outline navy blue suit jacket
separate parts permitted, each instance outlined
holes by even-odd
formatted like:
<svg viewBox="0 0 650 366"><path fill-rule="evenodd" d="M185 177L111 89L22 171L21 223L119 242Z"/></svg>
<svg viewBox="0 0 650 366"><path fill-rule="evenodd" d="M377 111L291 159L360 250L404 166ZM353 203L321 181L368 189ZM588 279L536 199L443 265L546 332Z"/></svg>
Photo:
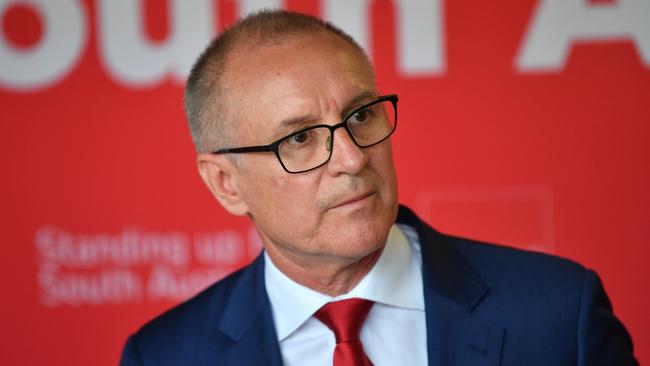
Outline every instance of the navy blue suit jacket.
<svg viewBox="0 0 650 366"><path fill-rule="evenodd" d="M419 235L421 245L427 330L427 346L429 365L454 366L499 365L503 366L622 365L638 365L632 354L632 342L624 327L613 315L609 301L596 274L571 261L551 256L474 242L440 234L421 221L408 209L400 207L398 221L414 227ZM174 308L150 322L129 338L123 351L121 365L281 365L282 361L268 297L264 285L264 261L261 255L248 266L213 285L188 301Z"/></svg>

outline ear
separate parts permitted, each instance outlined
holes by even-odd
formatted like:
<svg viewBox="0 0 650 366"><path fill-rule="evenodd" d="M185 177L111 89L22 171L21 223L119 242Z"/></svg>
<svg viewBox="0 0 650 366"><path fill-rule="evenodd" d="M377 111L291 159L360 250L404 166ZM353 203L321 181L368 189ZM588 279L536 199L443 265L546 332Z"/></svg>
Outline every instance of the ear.
<svg viewBox="0 0 650 366"><path fill-rule="evenodd" d="M248 208L239 190L237 185L239 173L238 168L234 162L224 155L206 154L199 154L197 157L197 168L201 177L208 188L223 207L228 211L234 215L244 215L248 213Z"/></svg>

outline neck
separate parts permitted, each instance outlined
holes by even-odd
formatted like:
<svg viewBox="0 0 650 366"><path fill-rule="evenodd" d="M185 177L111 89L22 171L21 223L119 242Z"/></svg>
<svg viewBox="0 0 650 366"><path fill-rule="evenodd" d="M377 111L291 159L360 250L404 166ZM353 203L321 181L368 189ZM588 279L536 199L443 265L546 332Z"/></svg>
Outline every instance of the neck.
<svg viewBox="0 0 650 366"><path fill-rule="evenodd" d="M266 246L266 250L274 265L289 278L298 283L320 293L333 297L347 293L351 290L367 275L379 258L383 250L384 245L359 259L327 258L315 256L306 260L294 258L290 253L284 253L271 246Z"/></svg>

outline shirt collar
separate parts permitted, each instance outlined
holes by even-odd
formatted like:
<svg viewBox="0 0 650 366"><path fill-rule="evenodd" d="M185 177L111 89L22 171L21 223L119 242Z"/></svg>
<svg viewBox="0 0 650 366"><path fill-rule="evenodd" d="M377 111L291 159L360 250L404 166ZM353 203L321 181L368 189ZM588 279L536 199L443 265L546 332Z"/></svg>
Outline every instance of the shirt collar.
<svg viewBox="0 0 650 366"><path fill-rule="evenodd" d="M334 298L324 294L319 293L292 280L279 270L265 251L265 284L272 307L274 320L279 341L283 340L298 328L320 308L328 302L356 297L370 300L394 307L424 311L424 300L422 290L421 261L418 244L408 240L404 233L397 225L393 225L389 233L385 247L380 257L368 274L349 292Z"/></svg>

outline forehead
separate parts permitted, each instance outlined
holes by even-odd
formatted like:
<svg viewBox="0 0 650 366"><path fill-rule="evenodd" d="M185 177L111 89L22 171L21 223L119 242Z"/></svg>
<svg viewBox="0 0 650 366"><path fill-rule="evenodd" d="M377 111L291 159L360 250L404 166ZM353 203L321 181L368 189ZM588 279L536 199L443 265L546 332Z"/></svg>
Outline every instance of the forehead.
<svg viewBox="0 0 650 366"><path fill-rule="evenodd" d="M224 85L230 100L230 109L241 134L250 129L254 130L258 136L270 136L283 120L307 117L315 119L331 116L333 112L341 112L345 104L359 95L375 93L374 75L366 59L360 52L338 36L326 33L294 36L279 44L260 46L245 44L238 46L233 52L227 63L227 70L224 76Z"/></svg>

